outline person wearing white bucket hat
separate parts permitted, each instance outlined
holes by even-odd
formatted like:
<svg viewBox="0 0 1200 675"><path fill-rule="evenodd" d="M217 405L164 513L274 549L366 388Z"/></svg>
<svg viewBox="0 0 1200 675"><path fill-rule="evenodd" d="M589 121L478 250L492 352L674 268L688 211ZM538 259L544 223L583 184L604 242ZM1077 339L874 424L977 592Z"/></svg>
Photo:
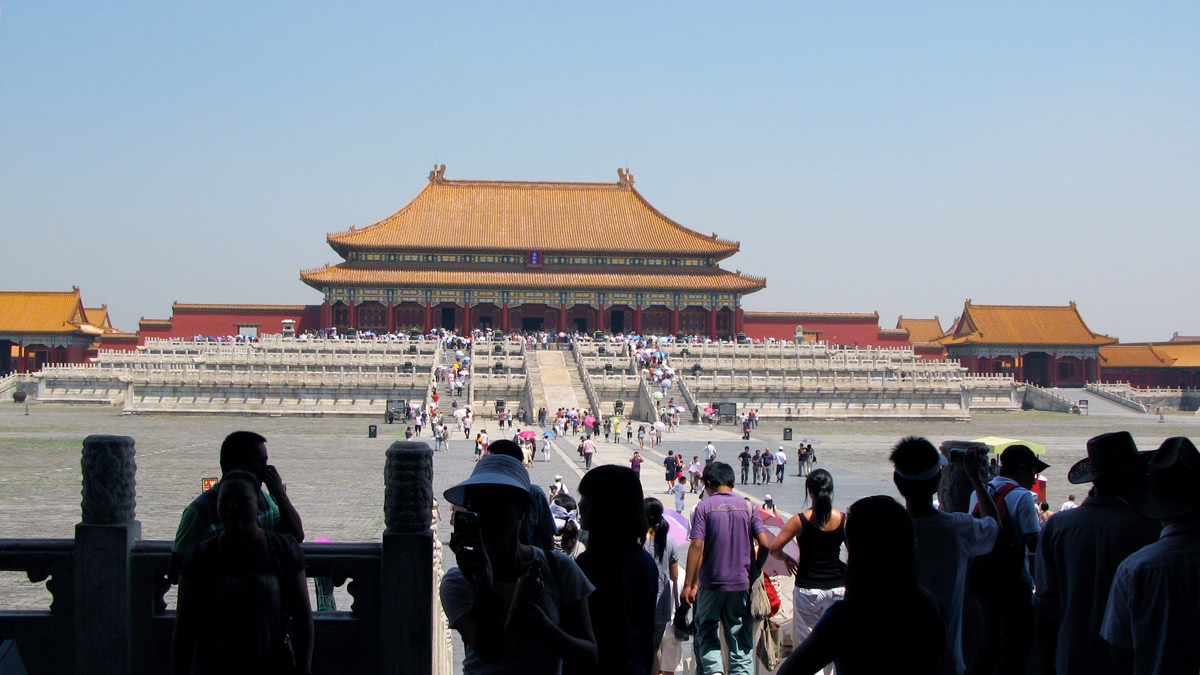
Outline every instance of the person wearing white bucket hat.
<svg viewBox="0 0 1200 675"><path fill-rule="evenodd" d="M588 597L595 589L572 559L559 552L547 552L519 541L520 524L531 507L528 473L519 460L505 455L490 455L478 460L470 477L445 491L445 498L459 508L450 545L459 566L448 570L440 586L440 598L450 626L462 635L466 653L461 670L465 675L502 672L559 673L564 662L587 669L596 664L597 650L589 615Z"/></svg>

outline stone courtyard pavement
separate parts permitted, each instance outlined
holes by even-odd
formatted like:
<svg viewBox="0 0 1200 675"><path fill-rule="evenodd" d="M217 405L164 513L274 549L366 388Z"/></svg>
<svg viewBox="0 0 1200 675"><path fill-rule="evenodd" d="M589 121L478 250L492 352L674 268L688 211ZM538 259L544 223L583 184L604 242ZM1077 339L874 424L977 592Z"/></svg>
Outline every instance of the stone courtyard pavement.
<svg viewBox="0 0 1200 675"><path fill-rule="evenodd" d="M403 437L403 425L384 425L377 419L125 416L108 407L30 406L26 417L24 407L8 402L0 404L0 538L70 538L80 517L80 449L84 437L95 432L133 436L137 449L137 512L145 539L172 539L180 512L199 492L202 477L219 475L218 448L225 434L240 428L266 435L271 463L277 466L302 517L307 536L350 542L378 540L383 529L383 468L387 446ZM1066 483L1066 469L1084 455L1086 438L1121 428L1131 430L1142 449L1154 449L1167 436L1200 434L1200 418L1187 414L1168 415L1165 425L1150 415L1120 418L1029 412L976 415L971 422L803 422L762 424L745 443L738 428L686 424L664 435L664 444L643 453L642 481L646 496L657 496L671 509L661 464L666 451L678 452L690 461L710 439L718 449L718 459L736 466L736 456L745 444L754 449L785 447L789 462L784 484L738 486L738 492L760 504L765 494L772 494L781 512L793 513L804 508L803 479L796 477L796 444L803 438L817 438L818 467L829 469L835 480L835 507L843 509L861 496L895 493L886 459L889 447L904 434L922 434L937 443L949 439L970 439L991 435L1032 440L1047 445L1049 500L1055 510L1071 491L1081 498L1086 491ZM459 432L448 450L434 456L434 489L446 517L437 531L442 543L449 541L449 506L440 498L445 489L468 476L474 463L473 445ZM556 439L549 461L543 462L539 451L530 479L547 487L556 473L564 476L573 493L584 468L575 450L579 437ZM0 572L0 589L5 609L44 608L50 599L43 586L29 584L21 573ZM633 450L628 444L601 443L595 462L627 465ZM478 419L474 429L488 428L493 439L511 436L518 428L499 434L494 421ZM783 427L792 427L795 441L782 442ZM338 607L349 607L344 589L338 589ZM367 438L369 424L378 424L379 438ZM688 494L685 514L695 505L697 496ZM461 646L455 634L456 662L461 662ZM446 549L447 568L454 556Z"/></svg>

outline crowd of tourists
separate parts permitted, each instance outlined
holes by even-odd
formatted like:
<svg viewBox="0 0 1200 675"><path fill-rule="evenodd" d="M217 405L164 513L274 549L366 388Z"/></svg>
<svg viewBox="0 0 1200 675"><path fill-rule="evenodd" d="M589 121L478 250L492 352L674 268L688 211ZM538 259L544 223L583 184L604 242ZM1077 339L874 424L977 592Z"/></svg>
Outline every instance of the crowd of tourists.
<svg viewBox="0 0 1200 675"><path fill-rule="evenodd" d="M1200 607L1196 600L1200 568L1200 453L1187 437L1168 438L1156 451L1141 452L1127 431L1093 437L1067 479L1088 493L1042 521L1032 487L1047 465L1025 445L1013 445L1001 453L994 477L979 450L939 449L920 436L900 439L889 456L902 503L883 495L857 500L844 512L833 507L833 476L822 468L806 473L806 509L783 520L770 500L758 508L734 492L736 474L709 443L688 469L702 498L689 515L686 544L676 545L663 502L643 494L639 466L597 465L572 488L558 475L549 495L528 479L529 453L519 440L494 440L466 478L443 493L454 509L451 540L458 566L447 571L440 589L441 607L465 643L464 673L670 673L680 664L680 642L692 641L697 673L751 673L754 655L780 673L1003 673L1025 672L1031 660L1048 673L1192 673L1200 671ZM184 509L172 549L167 578L180 584L171 662L174 673L309 673L315 634L303 553L304 526L278 471L269 464L265 437L241 430L227 436L220 449L221 480ZM780 605L765 567L771 559L793 579L792 626L795 648L781 663L771 617ZM934 494L957 480L970 489L966 512L935 507ZM963 623L976 616L980 627L973 650L963 650Z"/></svg>

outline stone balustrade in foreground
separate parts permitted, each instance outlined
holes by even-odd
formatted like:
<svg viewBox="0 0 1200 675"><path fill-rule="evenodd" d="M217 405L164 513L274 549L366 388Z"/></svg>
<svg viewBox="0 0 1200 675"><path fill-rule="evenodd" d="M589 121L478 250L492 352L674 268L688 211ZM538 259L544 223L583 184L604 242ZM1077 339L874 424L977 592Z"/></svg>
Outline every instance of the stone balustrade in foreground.
<svg viewBox="0 0 1200 675"><path fill-rule="evenodd" d="M73 539L0 539L0 570L25 572L32 583L44 582L53 600L47 609L0 611L0 634L15 641L30 675L105 675L158 674L170 672L170 644L175 612L165 609L166 572L171 542L143 540L135 512L136 456L132 437L93 435L83 441L82 515ZM346 584L354 603L343 611L314 611L315 634L313 672L447 675L453 671L449 630L436 595L441 576L441 548L432 528L432 451L425 443L397 442L388 449L385 470L384 532L380 542L358 543L303 544L309 577L330 577L335 585Z"/></svg>

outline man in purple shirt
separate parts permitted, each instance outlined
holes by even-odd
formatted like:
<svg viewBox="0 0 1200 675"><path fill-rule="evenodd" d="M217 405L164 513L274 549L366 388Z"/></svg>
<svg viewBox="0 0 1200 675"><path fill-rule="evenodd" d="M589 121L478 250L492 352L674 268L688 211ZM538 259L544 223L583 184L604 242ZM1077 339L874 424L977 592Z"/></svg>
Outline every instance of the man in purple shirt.
<svg viewBox="0 0 1200 675"><path fill-rule="evenodd" d="M772 539L761 520L753 516L746 500L732 493L735 478L733 468L722 462L714 462L704 469L703 480L708 496L695 507L692 518L685 584L682 593L684 603L695 605L696 641L695 649L703 674L724 673L718 627L722 627L729 650L729 675L751 674L755 621L750 617L749 592L751 582L757 580L768 555ZM753 548L753 542L759 545L756 553Z"/></svg>

